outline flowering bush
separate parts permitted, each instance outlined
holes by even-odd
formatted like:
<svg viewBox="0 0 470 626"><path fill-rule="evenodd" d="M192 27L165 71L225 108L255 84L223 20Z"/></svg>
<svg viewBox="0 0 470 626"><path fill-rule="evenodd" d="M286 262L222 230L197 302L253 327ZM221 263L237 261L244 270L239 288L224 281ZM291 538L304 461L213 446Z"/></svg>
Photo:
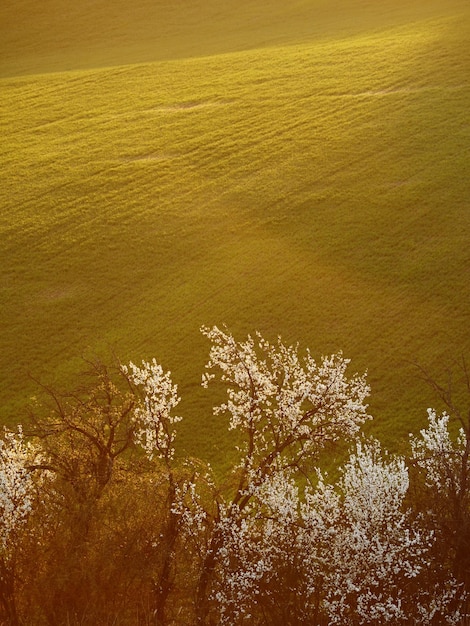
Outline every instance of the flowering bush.
<svg viewBox="0 0 470 626"><path fill-rule="evenodd" d="M203 386L218 382L227 388L226 400L214 408L215 414L226 414L228 428L237 432L238 454L230 475L220 481L205 462L179 456L176 447L179 416L174 413L181 399L170 375L155 361L120 366L115 384L107 368L99 365L94 368L95 384L72 394L51 393L46 415L33 420L33 432L41 442L41 454L18 432L5 431L0 447L0 621L16 626L22 623L48 624L123 623L187 624L351 626L460 624L468 617L469 559L469 486L470 426L460 414L428 412L428 426L411 439L410 457L389 455L374 439L365 439L360 428L369 417L365 401L370 391L365 376L348 374L349 361L340 353L317 360L280 340L271 344L258 333L239 342L227 330L202 328L211 345ZM320 468L322 450L344 440L353 447L334 482ZM461 427L452 435L451 421L457 415ZM51 480L39 480L45 472Z"/></svg>
<svg viewBox="0 0 470 626"><path fill-rule="evenodd" d="M36 452L30 444L24 441L22 429L20 426L17 433L4 429L4 438L0 440L0 548L3 559L9 559L22 526L24 526L31 511L35 488L33 477L29 467L33 462Z"/></svg>
<svg viewBox="0 0 470 626"><path fill-rule="evenodd" d="M136 437L137 443L142 446L147 456L151 460L155 455L170 461L174 455L174 442L176 434L173 426L183 418L172 415L172 411L179 403L180 399L177 394L177 386L172 383L170 372L164 373L162 368L154 358L151 363L143 361L141 368L132 363L127 366L123 365L122 370L135 386L142 389L143 395L142 403L135 408L134 415L137 424Z"/></svg>
<svg viewBox="0 0 470 626"><path fill-rule="evenodd" d="M362 625L381 624L458 624L461 618L458 602L462 590L451 575L438 579L434 576L437 567L432 558L433 533L422 528L404 503L409 484L407 469L403 458L390 458L382 453L378 441L365 442L359 442L342 471L342 478L335 484L327 484L321 473L315 486L300 490L291 476L285 473L275 474L254 492L252 500L243 515L237 510L229 515L224 511L218 523L220 538L213 596L218 621L222 624L273 624L275 619L285 623Z"/></svg>
<svg viewBox="0 0 470 626"><path fill-rule="evenodd" d="M450 576L446 581L448 587L431 589L433 563L431 550L434 540L433 533L423 528L404 504L409 485L408 471L403 458L390 458L383 454L377 440L366 443L358 442L343 470L341 478L336 485L325 485L321 476L316 490L308 492L302 512L306 530L307 551L312 560L310 580L315 581L321 572L323 592L323 606L330 624L433 624L437 614L440 623L457 624L461 613L452 609L453 602L459 593L459 586Z"/></svg>
<svg viewBox="0 0 470 626"><path fill-rule="evenodd" d="M5 428L3 439L0 439L0 600L5 612L8 623L14 626L18 624L17 606L15 590L16 582L16 561L19 555L28 519L31 513L36 493L36 486L30 466L37 460L38 451L33 445L25 442L21 425L15 433Z"/></svg>
<svg viewBox="0 0 470 626"><path fill-rule="evenodd" d="M470 582L470 411L466 422L459 418L460 426L452 437L450 430L451 418L448 413L444 413L439 417L434 410L428 409L428 427L420 431L419 436L411 436L411 460L418 469L418 478L424 483L422 512L428 526L436 530L436 557L451 570L462 586L468 590Z"/></svg>

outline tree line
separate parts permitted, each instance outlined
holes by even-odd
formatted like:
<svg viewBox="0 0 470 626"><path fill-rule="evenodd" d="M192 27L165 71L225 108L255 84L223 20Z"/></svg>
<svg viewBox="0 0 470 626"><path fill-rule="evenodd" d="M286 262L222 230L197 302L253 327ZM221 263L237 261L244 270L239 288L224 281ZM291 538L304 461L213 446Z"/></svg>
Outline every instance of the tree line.
<svg viewBox="0 0 470 626"><path fill-rule="evenodd" d="M406 453L395 456L362 432L364 423L371 418L366 402L370 391L365 375L349 374L349 361L340 353L316 360L308 350L264 339L258 332L238 342L227 329L202 328L211 348L201 384L223 386L226 401L214 408L214 414L225 414L238 446L232 471L221 479L205 462L177 454L178 390L168 373L155 361L111 367L93 362L83 382L67 394L45 386L41 399L31 406L27 420L14 431L5 428L0 443L0 622L11 626L30 625L296 625L469 624L470 524L470 410L457 404L451 385L441 385L427 377L447 409L441 415L429 408L427 426L411 437ZM328 476L322 460L334 446L349 446L345 461ZM462 364L463 383L470 399L470 381L467 368Z"/></svg>

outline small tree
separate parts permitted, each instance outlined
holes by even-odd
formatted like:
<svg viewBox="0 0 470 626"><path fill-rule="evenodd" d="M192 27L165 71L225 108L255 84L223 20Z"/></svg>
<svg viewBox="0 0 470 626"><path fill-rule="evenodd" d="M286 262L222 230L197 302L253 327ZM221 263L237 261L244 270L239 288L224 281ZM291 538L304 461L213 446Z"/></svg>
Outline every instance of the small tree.
<svg viewBox="0 0 470 626"><path fill-rule="evenodd" d="M303 511L307 545L306 554L311 573L309 577L313 585L309 595L322 597L323 612L327 617L329 624L351 625L414 624L458 624L461 616L454 604L459 595L459 587L451 577L440 578L437 585L433 574L436 566L432 558L433 532L424 530L418 519L414 520L410 509L405 509L405 499L409 485L408 471L403 458L390 458L382 453L378 441L366 443L356 442L356 449L345 466L341 478L336 486L326 486L321 476L317 489L308 492Z"/></svg>
<svg viewBox="0 0 470 626"><path fill-rule="evenodd" d="M86 382L73 392L60 393L51 387L41 385L44 392L44 401L39 410L31 410L29 418L30 434L41 440L47 460L47 468L54 473L62 484L72 491L76 500L83 505L90 505L98 500L111 479L114 467L115 460L133 445L134 429L133 412L137 402L135 395L127 384L127 379L122 378L120 387L113 381L113 376L108 367L99 362L93 362L85 375Z"/></svg>
<svg viewBox="0 0 470 626"><path fill-rule="evenodd" d="M202 624L206 622L211 608L212 588L218 569L223 566L223 552L227 533L232 533L234 525L242 528L244 521L253 515L249 505L262 486L271 482L278 473L301 471L305 464L310 464L327 444L354 437L365 420L369 418L364 401L370 391L363 375L347 378L346 371L349 361L339 354L323 358L318 365L308 351L303 358L299 355L298 346L287 346L279 339L276 344L269 343L259 333L243 342L237 342L230 333L215 327L201 329L212 343L207 368L220 370L222 382L228 385L228 401L214 409L215 414L228 413L230 417L230 429L237 430L243 440L239 462L235 469L237 486L233 494L219 498L215 514L208 522L211 528L206 551L202 559L196 598L197 621ZM203 377L203 386L207 385L216 374L206 373Z"/></svg>
<svg viewBox="0 0 470 626"><path fill-rule="evenodd" d="M134 409L134 418L136 426L135 439L151 462L155 457L163 461L163 478L167 481L165 514L165 520L160 528L158 549L161 554L161 567L154 584L155 594L155 609L156 623L163 626L166 622L166 606L172 587L172 581L174 573L175 549L178 537L179 521L175 508L178 479L173 462L175 454L174 443L176 435L175 426L182 418L172 413L180 401L177 392L177 386L172 383L170 372L164 372L161 366L154 359L151 363L143 361L142 368L132 363L127 366L122 366L122 370L140 394L140 401Z"/></svg>
<svg viewBox="0 0 470 626"><path fill-rule="evenodd" d="M20 426L16 433L5 429L3 439L0 439L0 600L7 623L13 626L17 626L20 622L17 611L16 594L16 563L21 543L33 505L36 494L36 486L31 467L37 460L38 450L24 441L22 430Z"/></svg>
<svg viewBox="0 0 470 626"><path fill-rule="evenodd" d="M414 466L421 478L422 492L421 500L430 525L436 528L438 539L436 547L439 551L439 558L450 568L457 580L464 584L466 591L470 593L470 385L470 375L466 362L462 359L459 378L449 370L446 383L442 384L438 382L421 369L425 381L429 384L447 409L439 416L434 409L428 409L428 425L416 436L410 436Z"/></svg>
<svg viewBox="0 0 470 626"><path fill-rule="evenodd" d="M99 592L96 583L96 571L99 566L96 541L103 520L101 506L107 491L111 488L119 460L133 445L135 427L132 413L138 401L127 380L118 370L114 372L100 362L94 362L82 379L82 384L73 392L61 393L51 387L41 386L44 393L41 402L37 401L30 411L28 433L42 443L43 459L35 468L47 471L55 477L47 493L50 517L36 522L43 525L43 540L46 544L40 560L40 566L35 587L47 586L47 594L38 590L36 597L40 603L40 609L51 624L82 622L87 614L96 608L95 599Z"/></svg>

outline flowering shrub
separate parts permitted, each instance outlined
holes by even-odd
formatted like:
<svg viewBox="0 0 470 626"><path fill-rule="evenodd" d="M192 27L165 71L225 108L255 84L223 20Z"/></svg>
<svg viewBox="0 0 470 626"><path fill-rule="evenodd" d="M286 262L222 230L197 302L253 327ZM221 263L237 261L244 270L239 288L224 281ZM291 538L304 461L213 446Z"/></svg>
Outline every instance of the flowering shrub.
<svg viewBox="0 0 470 626"><path fill-rule="evenodd" d="M25 442L21 425L16 433L5 428L3 439L0 439L0 601L4 609L8 623L14 626L18 624L17 606L15 593L16 579L16 561L19 555L26 525L31 513L36 492L36 486L30 466L34 463L38 455L38 450L29 443Z"/></svg>
<svg viewBox="0 0 470 626"><path fill-rule="evenodd" d="M33 461L36 453L32 446L24 441L22 429L20 426L17 433L4 429L4 438L0 440L0 547L3 558L8 560L15 545L20 529L24 526L31 511L35 488L35 484L29 466Z"/></svg>
<svg viewBox="0 0 470 626"><path fill-rule="evenodd" d="M5 431L0 447L0 622L16 626L21 623L56 624L154 623L159 626L188 624L244 626L333 625L350 626L462 624L468 618L469 558L469 485L470 427L459 412L460 430L451 435L452 410L439 417L429 409L427 427L411 439L410 457L389 455L376 440L363 438L361 427L369 418L366 401L369 391L365 376L348 374L349 361L340 353L317 360L280 340L271 344L258 333L239 342L227 330L202 328L211 345L203 386L218 382L226 387L227 398L213 413L227 415L227 427L237 433L238 455L230 475L220 481L204 461L181 458L176 451L177 426L182 418L174 413L181 399L170 375L155 361L120 366L115 384L106 366L94 366L95 385L64 396L48 390L52 399L45 416L32 419L33 433L41 442L41 457L19 432ZM348 441L353 449L334 482L319 468L321 452L333 443Z"/></svg>
<svg viewBox="0 0 470 626"><path fill-rule="evenodd" d="M466 497L466 481L461 480L470 474L469 442L465 430L461 427L455 440L452 440L449 430L449 414L443 413L439 418L433 409L428 409L428 428L420 430L420 437L411 437L412 457L420 467L424 470L426 486L431 489L435 489L441 496L452 496L458 501Z"/></svg>
<svg viewBox="0 0 470 626"><path fill-rule="evenodd" d="M343 470L342 476L336 485L325 485L321 477L316 490L307 493L306 501L302 508L302 515L305 523L308 552L313 559L311 581L317 580L320 570L323 577L323 605L330 624L352 624L431 624L438 613L439 623L457 624L460 618L459 612L451 610L452 604L459 593L459 585L449 576L447 588L430 590L433 567L431 549L434 539L432 531L425 531L404 504L409 485L408 471L403 458L390 458L382 453L378 441L364 443L358 442Z"/></svg>
<svg viewBox="0 0 470 626"><path fill-rule="evenodd" d="M222 511L218 524L221 540L217 555L217 565L211 599L214 604L218 622L222 624L251 624L262 623L262 617L267 615L274 624L274 615L279 623L300 623L309 616L307 590L308 582L305 575L304 561L305 557L300 541L301 537L299 489L286 471L273 475L254 491L252 500L243 513L236 508Z"/></svg>
<svg viewBox="0 0 470 626"><path fill-rule="evenodd" d="M434 410L428 409L428 427L420 431L419 436L411 436L412 461L418 469L418 476L424 484L423 495L425 503L422 508L428 526L435 529L437 558L452 571L459 582L468 590L470 582L470 411L466 421L459 417L460 427L453 437L450 431L451 416L444 412L439 418Z"/></svg>
<svg viewBox="0 0 470 626"><path fill-rule="evenodd" d="M308 487L302 492L289 474L276 474L257 489L243 516L239 511L222 514L218 528L221 536L213 596L220 624L272 624L274 617L285 623L362 625L378 624L458 624L461 618L457 601L461 595L461 588L451 575L437 581L433 575L436 566L432 558L433 533L420 527L404 504L409 485L407 468L402 458L389 458L383 454L377 441L359 443L343 469L341 479L335 484L327 484L320 473L315 487Z"/></svg>
<svg viewBox="0 0 470 626"><path fill-rule="evenodd" d="M24 441L21 426L16 434L5 429L3 440L0 441L0 543L2 554L8 556L11 549L11 538L26 521L32 505L34 482L27 465L31 462L31 448Z"/></svg>

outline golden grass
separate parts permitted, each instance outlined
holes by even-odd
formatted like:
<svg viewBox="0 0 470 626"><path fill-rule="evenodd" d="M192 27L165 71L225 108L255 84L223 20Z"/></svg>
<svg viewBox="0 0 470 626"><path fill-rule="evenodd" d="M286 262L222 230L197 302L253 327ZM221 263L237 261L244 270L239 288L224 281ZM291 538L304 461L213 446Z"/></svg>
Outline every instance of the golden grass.
<svg viewBox="0 0 470 626"><path fill-rule="evenodd" d="M0 83L1 129L0 215L2 327L0 397L6 420L14 420L34 386L24 381L24 372L71 384L82 354L105 354L112 348L123 360L156 357L173 373L184 397L182 439L187 450L221 462L231 442L210 415L210 398L198 386L208 347L198 332L200 324L227 324L239 336L258 328L272 339L279 333L288 341L300 341L318 355L342 348L355 370L368 369L373 391L371 405L376 418L373 431L391 444L424 421L430 398L408 361L416 359L438 373L444 361L469 351L470 280L469 141L470 62L468 52L469 19L460 2L390 3L382 18L370 3L356 1L349 4L369 20L347 34L347 20L323 6L326 37L309 39L298 23L303 11L313 11L314 2L299 2L286 18L292 40L298 25L301 43L247 48L268 26L252 31L226 14L213 19L210 31L219 20L240 25L230 53L30 76L5 76ZM78 58L55 50L53 63L38 57L45 71ZM107 46L110 57L118 51L119 34ZM251 8L261 17L269 4L259 2ZM80 24L71 44L81 50ZM29 58L26 53L16 66L19 74ZM204 50L203 34L191 44Z"/></svg>
<svg viewBox="0 0 470 626"><path fill-rule="evenodd" d="M85 0L75 3L64 0L44 0L40 3L29 0L4 0L0 5L0 75L32 74L140 63L159 60L205 56L317 40L336 40L357 34L373 32L423 19L458 13L467 9L467 0L385 0L379 3L373 0L294 0L287 3L280 0L240 0L234 3L217 0L181 0L174 2L159 0L136 0L131 7L126 0Z"/></svg>

